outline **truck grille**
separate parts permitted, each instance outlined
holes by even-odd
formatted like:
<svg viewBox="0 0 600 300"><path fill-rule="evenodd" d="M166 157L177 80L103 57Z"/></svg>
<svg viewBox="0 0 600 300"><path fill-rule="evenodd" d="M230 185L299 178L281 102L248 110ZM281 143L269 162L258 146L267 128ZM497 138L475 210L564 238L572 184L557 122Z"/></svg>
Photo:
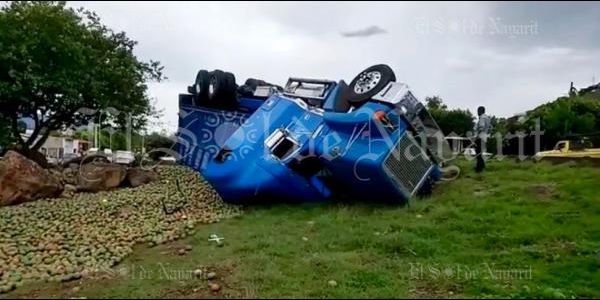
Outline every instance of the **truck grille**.
<svg viewBox="0 0 600 300"><path fill-rule="evenodd" d="M411 134L407 132L400 139L384 162L384 170L393 181L398 185L402 192L412 196L416 192L432 165L430 159L418 144Z"/></svg>

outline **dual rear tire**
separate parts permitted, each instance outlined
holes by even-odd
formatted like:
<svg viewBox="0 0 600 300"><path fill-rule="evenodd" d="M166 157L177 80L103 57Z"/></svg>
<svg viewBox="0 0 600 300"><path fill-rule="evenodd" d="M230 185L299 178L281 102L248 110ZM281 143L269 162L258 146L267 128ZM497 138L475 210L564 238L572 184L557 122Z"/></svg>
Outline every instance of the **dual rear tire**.
<svg viewBox="0 0 600 300"><path fill-rule="evenodd" d="M194 84L189 90L194 96L194 105L198 106L221 107L231 107L237 105L237 93L236 95L237 86L235 76L231 73L220 70L216 70L209 72L206 70L200 70L197 74Z"/></svg>

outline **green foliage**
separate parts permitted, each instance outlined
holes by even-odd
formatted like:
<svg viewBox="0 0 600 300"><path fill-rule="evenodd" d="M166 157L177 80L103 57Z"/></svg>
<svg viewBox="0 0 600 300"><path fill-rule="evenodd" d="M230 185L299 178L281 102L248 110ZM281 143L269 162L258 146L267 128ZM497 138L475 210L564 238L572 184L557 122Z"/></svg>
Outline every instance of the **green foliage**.
<svg viewBox="0 0 600 300"><path fill-rule="evenodd" d="M557 137L564 136L575 133L591 133L600 129L598 126L600 121L600 99L594 99L591 97L584 97L574 96L569 98L560 98L555 101L537 108L532 111L529 116L535 118L540 118L542 126L547 133Z"/></svg>
<svg viewBox="0 0 600 300"><path fill-rule="evenodd" d="M147 93L146 81L163 79L162 68L157 61L144 62L133 54L136 41L132 40L123 32L115 32L105 26L94 12L66 7L64 2L45 1L41 2L14 2L4 5L0 10L0 81L0 114L5 118L14 121L21 117L32 117L36 125L32 138L23 142L17 134L18 128L13 127L13 134L22 145L35 150L39 148L51 131L89 121L95 110L111 108L120 113L110 116L113 122L122 126L126 124L128 115L132 116L134 125L143 126L146 117L152 110ZM41 140L34 144L35 139L41 136ZM83 112L81 108L87 108L91 111Z"/></svg>
<svg viewBox="0 0 600 300"><path fill-rule="evenodd" d="M500 132L504 133L521 131L527 133L534 130L537 122L539 122L540 129L544 131L543 136L544 144L546 148L551 147L559 140L572 138L574 136L596 134L600 132L600 97L596 94L591 93L583 96L573 95L569 97L561 97L551 102L543 104L528 112L526 116L516 117L501 120L498 125Z"/></svg>
<svg viewBox="0 0 600 300"><path fill-rule="evenodd" d="M466 110L456 109L448 110L447 106L444 104L442 99L438 96L431 97L426 97L425 100L427 109L440 127L445 135L452 133L462 136L466 136L468 132L472 131L474 118L470 111Z"/></svg>
<svg viewBox="0 0 600 300"><path fill-rule="evenodd" d="M9 146L13 140L12 137L10 125L9 126L10 122L8 119L4 118L0 115L0 155L3 153L7 146Z"/></svg>
<svg viewBox="0 0 600 300"><path fill-rule="evenodd" d="M2 155L5 150L14 143L14 137L12 131L11 121L5 117L0 114L0 155ZM27 124L21 120L17 122L18 133L25 133L27 128Z"/></svg>
<svg viewBox="0 0 600 300"><path fill-rule="evenodd" d="M163 150L173 148L175 144L175 138L164 133L153 132L151 135L142 135L134 133L131 134L131 150L135 152L141 152L143 146L146 150L153 159L159 159L157 158L170 154ZM115 130L111 128L104 128L99 133L99 139L97 147L104 149L110 149L114 151L119 150L128 150L127 135L125 130ZM91 132L86 129L81 129L73 133L73 138L94 142L94 132Z"/></svg>
<svg viewBox="0 0 600 300"><path fill-rule="evenodd" d="M174 150L175 141L176 141L174 137L163 134L156 132L154 132L146 137L145 145L150 157L155 160L159 158L170 154L164 150L170 149Z"/></svg>

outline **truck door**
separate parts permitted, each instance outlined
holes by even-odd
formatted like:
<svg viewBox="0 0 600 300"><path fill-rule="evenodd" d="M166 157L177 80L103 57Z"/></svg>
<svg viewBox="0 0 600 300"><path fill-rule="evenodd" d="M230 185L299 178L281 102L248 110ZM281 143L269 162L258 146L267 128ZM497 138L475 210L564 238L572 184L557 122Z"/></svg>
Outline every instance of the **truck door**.
<svg viewBox="0 0 600 300"><path fill-rule="evenodd" d="M562 153L567 152L568 148L565 146L567 146L567 142L565 141L561 141L557 143L554 149L555 150L562 152Z"/></svg>

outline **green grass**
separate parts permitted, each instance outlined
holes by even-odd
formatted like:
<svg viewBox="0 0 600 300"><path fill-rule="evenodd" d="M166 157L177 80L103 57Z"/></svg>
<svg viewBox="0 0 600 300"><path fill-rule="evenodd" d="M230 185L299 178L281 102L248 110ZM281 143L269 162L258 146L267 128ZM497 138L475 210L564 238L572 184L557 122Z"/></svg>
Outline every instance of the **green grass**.
<svg viewBox="0 0 600 300"><path fill-rule="evenodd" d="M346 204L281 205L248 208L242 217L199 227L193 236L175 244L139 249L115 269L128 269L127 275L82 280L64 284L50 283L25 286L6 296L13 297L62 296L111 297L268 297L352 298L429 297L478 297L543 298L600 297L600 169L569 164L554 165L506 160L502 162L492 161L483 175L473 174L468 162L461 162L463 173L457 181L445 182L436 188L433 196L413 202L408 208L370 203L368 199ZM191 270L204 266L217 272L223 290L217 294L208 293L205 280L187 278L182 270ZM212 232L225 237L225 246L219 248L206 240ZM185 256L173 255L173 248L184 244L193 245L193 250ZM334 288L328 284L331 279L338 283ZM78 292L72 292L72 286L81 286Z"/></svg>

